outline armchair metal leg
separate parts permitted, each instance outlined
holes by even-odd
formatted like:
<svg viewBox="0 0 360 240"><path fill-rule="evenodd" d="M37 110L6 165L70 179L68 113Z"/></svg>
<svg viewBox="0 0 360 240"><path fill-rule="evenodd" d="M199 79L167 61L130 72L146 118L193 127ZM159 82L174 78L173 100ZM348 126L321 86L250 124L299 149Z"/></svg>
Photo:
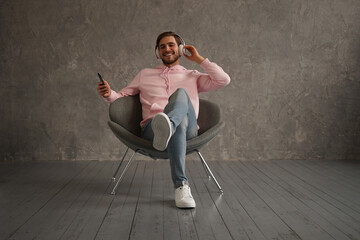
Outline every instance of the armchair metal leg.
<svg viewBox="0 0 360 240"><path fill-rule="evenodd" d="M124 154L121 161L120 162L112 178L112 181L115 182L116 180L116 176L124 160L124 159L128 152L129 148L128 147Z"/></svg>
<svg viewBox="0 0 360 240"><path fill-rule="evenodd" d="M210 174L211 178L213 179L217 186L220 192L223 193L223 191L221 187L217 181L209 167L206 162L201 153L197 150L195 150L199 156L208 175Z"/></svg>
<svg viewBox="0 0 360 240"><path fill-rule="evenodd" d="M201 161L202 165L203 166L208 177L208 180L211 180L211 175L208 170L206 166L203 161Z"/></svg>
<svg viewBox="0 0 360 240"><path fill-rule="evenodd" d="M124 169L121 174L114 187L111 193L113 195L117 194L115 193L117 192L115 192L118 186L128 169L132 162L134 157L137 152L138 151L134 151L133 155L132 155Z"/></svg>

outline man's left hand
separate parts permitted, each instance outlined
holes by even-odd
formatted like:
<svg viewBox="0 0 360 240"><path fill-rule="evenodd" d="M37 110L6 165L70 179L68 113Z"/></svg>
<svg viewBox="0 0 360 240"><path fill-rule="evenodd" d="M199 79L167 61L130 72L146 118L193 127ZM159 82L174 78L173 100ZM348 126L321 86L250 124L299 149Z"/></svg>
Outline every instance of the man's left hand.
<svg viewBox="0 0 360 240"><path fill-rule="evenodd" d="M199 64L201 64L204 60L205 59L201 56L199 54L194 46L190 45L185 45L184 47L191 55L189 56L185 54L184 55L188 60L193 61Z"/></svg>

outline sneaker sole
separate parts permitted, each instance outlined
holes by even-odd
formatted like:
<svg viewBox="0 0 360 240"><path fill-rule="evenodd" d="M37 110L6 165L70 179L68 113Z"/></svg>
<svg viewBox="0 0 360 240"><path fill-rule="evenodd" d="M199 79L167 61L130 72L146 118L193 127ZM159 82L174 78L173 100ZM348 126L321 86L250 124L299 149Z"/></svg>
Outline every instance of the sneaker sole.
<svg viewBox="0 0 360 240"><path fill-rule="evenodd" d="M164 151L167 147L169 141L171 137L171 124L169 119L166 114L162 113L156 114L151 123L151 126L154 133L153 146L156 149L160 151Z"/></svg>
<svg viewBox="0 0 360 240"><path fill-rule="evenodd" d="M178 203L175 204L177 208L182 208L184 209L195 208L196 206L195 202L194 204L176 204Z"/></svg>

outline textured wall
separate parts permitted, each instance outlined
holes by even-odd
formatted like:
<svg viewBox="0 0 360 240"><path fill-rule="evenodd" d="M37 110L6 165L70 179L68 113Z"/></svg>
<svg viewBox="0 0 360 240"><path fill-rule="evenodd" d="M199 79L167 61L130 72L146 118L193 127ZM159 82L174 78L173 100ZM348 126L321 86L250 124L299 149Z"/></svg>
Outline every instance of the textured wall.
<svg viewBox="0 0 360 240"><path fill-rule="evenodd" d="M360 81L360 2L356 0L239 0L196 0L192 1L132 0L64 0L60 1L48 0L2 0L0 4L1 100L1 122L0 161L37 159L44 160L118 159L124 148L112 134L107 125L107 105L96 92L97 72L101 72L115 90L119 90L130 82L139 70L145 67L153 67L159 64L154 55L154 42L160 32L172 30L180 34L188 44L194 44L201 54L222 66L232 79L232 84L216 92L202 94L202 98L210 98L221 105L226 126L221 135L208 146L204 155L209 159L360 159ZM196 64L182 60L183 66L200 70Z"/></svg>

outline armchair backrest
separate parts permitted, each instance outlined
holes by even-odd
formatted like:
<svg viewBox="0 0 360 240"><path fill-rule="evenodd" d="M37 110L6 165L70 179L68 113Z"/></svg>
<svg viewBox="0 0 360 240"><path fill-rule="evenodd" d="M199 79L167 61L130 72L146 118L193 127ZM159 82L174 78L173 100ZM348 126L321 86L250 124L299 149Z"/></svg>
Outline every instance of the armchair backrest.
<svg viewBox="0 0 360 240"><path fill-rule="evenodd" d="M198 124L200 128L198 133L199 135L203 133L213 127L221 121L221 114L220 109L218 105L208 100L203 99L199 99L199 109Z"/></svg>
<svg viewBox="0 0 360 240"><path fill-rule="evenodd" d="M129 131L137 136L141 136L141 130L140 123L142 120L142 107L140 102L139 95L129 96L120 98L113 102L110 106L109 112L110 120L118 124Z"/></svg>

